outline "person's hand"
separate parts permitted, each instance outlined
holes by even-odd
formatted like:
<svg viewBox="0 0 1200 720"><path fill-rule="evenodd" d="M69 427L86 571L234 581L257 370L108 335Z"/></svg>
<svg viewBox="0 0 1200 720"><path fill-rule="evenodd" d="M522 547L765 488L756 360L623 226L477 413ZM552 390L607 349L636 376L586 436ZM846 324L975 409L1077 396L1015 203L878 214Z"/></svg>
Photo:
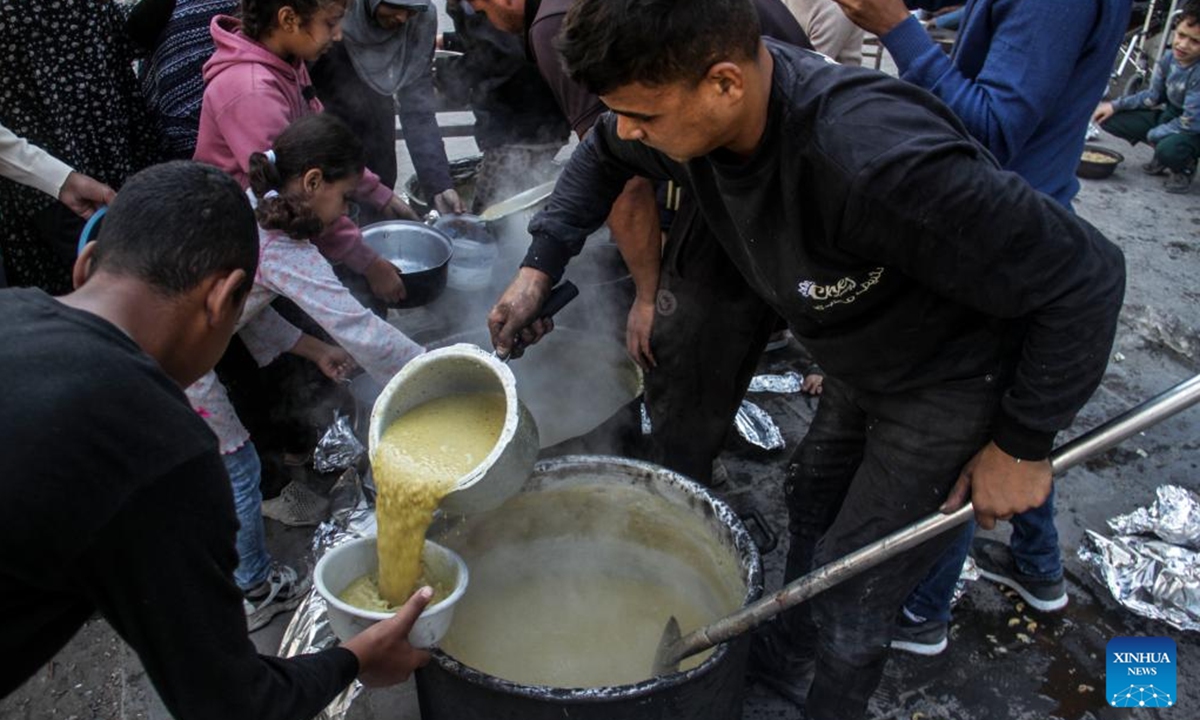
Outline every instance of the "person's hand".
<svg viewBox="0 0 1200 720"><path fill-rule="evenodd" d="M406 681L414 670L424 666L430 659L429 652L414 648L407 639L414 623L434 594L430 587L422 587L390 618L374 624L342 645L357 657L359 665L358 679L367 687L385 687Z"/></svg>
<svg viewBox="0 0 1200 720"><path fill-rule="evenodd" d="M367 267L364 273L373 295L385 302L394 303L406 298L406 292L399 269L394 265L382 257L378 257Z"/></svg>
<svg viewBox="0 0 1200 720"><path fill-rule="evenodd" d="M947 514L961 508L969 498L973 502L976 520L983 529L993 529L996 520L1006 520L1013 515L1041 506L1048 498L1052 485L1052 472L1049 460L1020 460L999 449L994 442L990 442L965 465L941 510Z"/></svg>
<svg viewBox="0 0 1200 720"><path fill-rule="evenodd" d="M466 212L466 207L456 191L452 188L444 191L436 195L433 199L434 208L442 215L453 214L461 214Z"/></svg>
<svg viewBox="0 0 1200 720"><path fill-rule="evenodd" d="M88 219L102 206L111 203L115 197L115 191L109 186L81 173L71 171L59 191L58 199L73 212L83 218Z"/></svg>
<svg viewBox="0 0 1200 720"><path fill-rule="evenodd" d="M489 313L487 320L492 343L500 357L520 357L524 346L536 343L542 336L554 328L551 319L537 319L536 316L549 296L551 288L551 277L542 271L523 266ZM515 342L519 332L520 342Z"/></svg>
<svg viewBox="0 0 1200 720"><path fill-rule="evenodd" d="M1103 123L1114 114L1114 105L1110 102L1101 102L1097 107L1092 116L1092 122L1099 124Z"/></svg>
<svg viewBox="0 0 1200 720"><path fill-rule="evenodd" d="M386 204L380 209L383 214L389 218L407 220L420 221L420 217L400 196L393 194Z"/></svg>
<svg viewBox="0 0 1200 720"><path fill-rule="evenodd" d="M820 395L823 390L823 375L815 372L811 372L804 377L801 388L801 391L810 395Z"/></svg>
<svg viewBox="0 0 1200 720"><path fill-rule="evenodd" d="M867 31L881 37L889 32L909 17L910 12L903 0L836 0L844 13L852 22Z"/></svg>
<svg viewBox="0 0 1200 720"><path fill-rule="evenodd" d="M356 366L352 357L340 347L326 343L310 335L302 335L290 352L296 355L305 358L317 365L326 376L333 380L338 381L344 380L347 376Z"/></svg>
<svg viewBox="0 0 1200 720"><path fill-rule="evenodd" d="M655 304L653 300L647 301L636 298L627 317L626 336L626 345L629 355L643 371L649 370L656 366L656 361L651 350L650 340L655 314Z"/></svg>

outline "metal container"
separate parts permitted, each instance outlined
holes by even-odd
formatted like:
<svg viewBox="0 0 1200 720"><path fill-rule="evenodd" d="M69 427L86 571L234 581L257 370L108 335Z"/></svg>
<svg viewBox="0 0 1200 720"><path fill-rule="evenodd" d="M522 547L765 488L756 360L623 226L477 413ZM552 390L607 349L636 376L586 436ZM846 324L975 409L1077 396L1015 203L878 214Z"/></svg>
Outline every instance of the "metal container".
<svg viewBox="0 0 1200 720"><path fill-rule="evenodd" d="M761 559L748 533L732 510L701 486L659 466L628 459L602 456L568 456L540 462L518 495L493 512L459 521L436 523L430 538L457 551L472 568L473 584L458 609L455 624L428 666L416 674L422 720L493 720L628 719L731 720L741 717L748 636L722 645L693 669L630 684L607 687L571 688L524 685L481 672L452 656L452 638L459 623L469 622L468 604L472 591L489 592L477 584L476 564L489 549L529 541L554 542L558 537L634 538L656 551L683 558L718 583L728 583L734 607L755 601L762 593ZM588 522L596 513L582 512L570 499L576 493L587 499L603 492L636 499L604 509L629 522ZM649 638L649 649L631 660L650 666L658 637Z"/></svg>
<svg viewBox="0 0 1200 720"><path fill-rule="evenodd" d="M473 345L457 344L426 353L410 362L388 382L376 400L371 413L368 435L368 447L372 454L388 426L407 411L430 400L448 395L478 392L499 392L504 394L507 406L505 420L497 443L480 465L459 480L455 489L443 499L439 507L448 513L470 514L494 508L519 490L531 471L539 448L538 429L533 417L517 397L516 381L511 371L493 355Z"/></svg>
<svg viewBox="0 0 1200 720"><path fill-rule="evenodd" d="M599 426L642 392L642 374L620 343L605 336L566 327L557 327L537 344L527 349L525 357L507 364L516 380L518 394L537 422L541 446L545 448L585 434ZM491 349L490 334L485 330L457 334L429 342L430 347L441 347L468 342L485 350Z"/></svg>
<svg viewBox="0 0 1200 720"><path fill-rule="evenodd" d="M476 292L486 289L492 281L492 276L499 250L499 243L478 216L469 214L451 214L438 217L432 226L446 235L452 242L454 254L449 267L447 286L453 289L466 292Z"/></svg>
<svg viewBox="0 0 1200 720"><path fill-rule="evenodd" d="M1119 164L1124 160L1124 156L1118 152L1098 145L1085 144L1076 173L1078 177L1089 179L1102 179L1111 176Z"/></svg>
<svg viewBox="0 0 1200 720"><path fill-rule="evenodd" d="M397 308L410 308L424 305L436 299L446 288L449 265L453 255L453 248L450 239L440 231L419 222L395 220L371 224L362 229L364 242L400 270L406 291L405 299L390 305Z"/></svg>
<svg viewBox="0 0 1200 720"><path fill-rule="evenodd" d="M475 184L483 159L482 155L474 155L451 160L449 164L450 175L456 191L466 207L470 208L473 201ZM408 197L410 207L420 216L424 216L433 209L431 200L425 196L424 190L421 186L417 175L413 173L404 182L405 193Z"/></svg>

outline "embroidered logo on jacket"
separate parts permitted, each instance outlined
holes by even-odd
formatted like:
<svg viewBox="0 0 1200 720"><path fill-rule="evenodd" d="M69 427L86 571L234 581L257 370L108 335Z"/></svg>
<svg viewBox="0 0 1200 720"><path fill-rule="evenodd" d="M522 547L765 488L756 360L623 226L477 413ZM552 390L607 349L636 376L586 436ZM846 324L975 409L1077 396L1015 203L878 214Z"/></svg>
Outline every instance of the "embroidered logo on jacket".
<svg viewBox="0 0 1200 720"><path fill-rule="evenodd" d="M796 288L800 295L810 300L814 309L819 310L824 310L839 304L847 304L852 303L878 283L884 272L884 267L877 267L867 272L863 278L844 277L831 284L818 284L810 280L801 281Z"/></svg>

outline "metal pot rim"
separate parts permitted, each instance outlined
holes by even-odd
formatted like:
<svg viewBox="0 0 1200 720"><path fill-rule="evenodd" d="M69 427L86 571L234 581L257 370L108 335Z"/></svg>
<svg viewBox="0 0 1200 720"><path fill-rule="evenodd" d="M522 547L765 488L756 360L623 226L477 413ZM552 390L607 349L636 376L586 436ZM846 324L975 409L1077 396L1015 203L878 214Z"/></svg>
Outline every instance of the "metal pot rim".
<svg viewBox="0 0 1200 720"><path fill-rule="evenodd" d="M592 688L566 688L538 685L526 685L487 674L458 661L438 648L432 651L433 660L446 671L471 684L535 700L568 703L597 703L638 698L683 685L714 671L730 651L727 643L721 643L703 663L691 669L630 684ZM564 469L587 470L603 470L619 466L662 479L699 498L730 531L746 584L742 607L759 599L763 591L761 558L751 535L733 509L704 486L678 473L652 463L623 457L602 455L566 455L538 461L531 477L547 472Z"/></svg>

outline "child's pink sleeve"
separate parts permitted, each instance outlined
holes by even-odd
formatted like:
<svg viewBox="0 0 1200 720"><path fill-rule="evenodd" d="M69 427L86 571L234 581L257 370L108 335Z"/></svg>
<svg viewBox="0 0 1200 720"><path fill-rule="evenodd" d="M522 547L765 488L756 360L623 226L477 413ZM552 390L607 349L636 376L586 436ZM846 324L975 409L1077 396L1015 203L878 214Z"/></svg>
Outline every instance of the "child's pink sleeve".
<svg viewBox="0 0 1200 720"><path fill-rule="evenodd" d="M313 242L324 257L332 263L342 263L356 273L363 274L367 267L380 256L363 241L361 230L347 217L343 216L325 229Z"/></svg>

